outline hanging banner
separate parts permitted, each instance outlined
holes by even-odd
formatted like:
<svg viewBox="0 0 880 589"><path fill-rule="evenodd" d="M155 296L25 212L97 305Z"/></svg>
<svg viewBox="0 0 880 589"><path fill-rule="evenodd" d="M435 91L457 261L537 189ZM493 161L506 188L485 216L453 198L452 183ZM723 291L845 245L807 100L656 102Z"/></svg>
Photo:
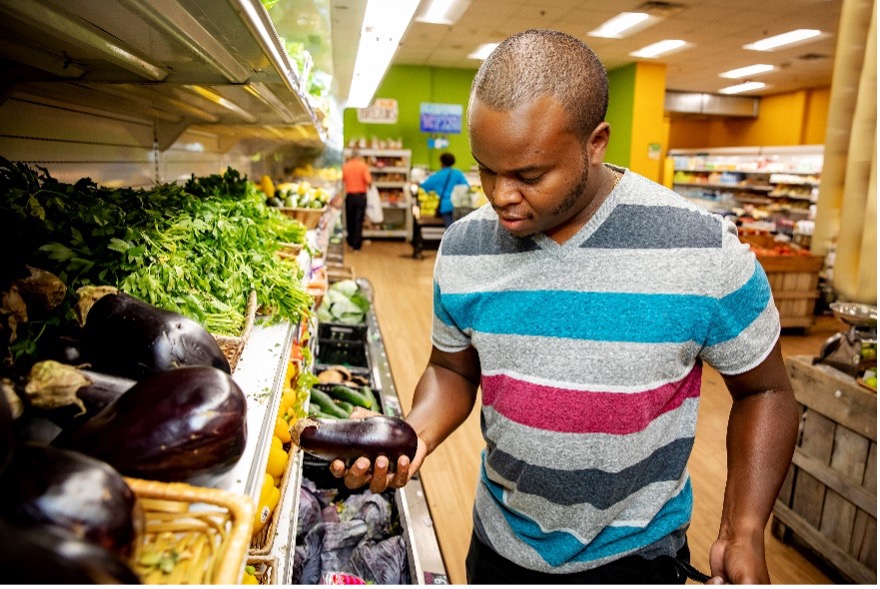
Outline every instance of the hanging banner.
<svg viewBox="0 0 880 589"><path fill-rule="evenodd" d="M357 109L357 114L358 122L364 123L385 124L396 124L398 120L398 103L396 99L380 98L376 98L370 107Z"/></svg>
<svg viewBox="0 0 880 589"><path fill-rule="evenodd" d="M460 134L462 126L463 106L458 104L420 103L420 131L430 133L434 132L441 133Z"/></svg>

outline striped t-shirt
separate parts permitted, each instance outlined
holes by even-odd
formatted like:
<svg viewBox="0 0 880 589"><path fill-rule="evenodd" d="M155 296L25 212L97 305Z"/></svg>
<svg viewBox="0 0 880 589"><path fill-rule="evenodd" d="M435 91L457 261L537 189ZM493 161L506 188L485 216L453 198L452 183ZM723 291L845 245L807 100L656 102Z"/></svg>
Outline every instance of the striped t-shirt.
<svg viewBox="0 0 880 589"><path fill-rule="evenodd" d="M443 237L434 272L433 344L442 351L456 352L472 346L478 351L482 373L482 432L486 442L474 510L475 534L502 556L532 570L561 573L590 569L626 555L673 555L681 547L692 510L692 492L686 465L694 441L703 360L725 374L739 374L757 366L770 352L781 330L766 275L747 246L739 242L734 225L693 205L675 193L628 170L586 226L561 246L543 234L523 239L513 237L497 224L497 214L487 205L452 225Z"/></svg>

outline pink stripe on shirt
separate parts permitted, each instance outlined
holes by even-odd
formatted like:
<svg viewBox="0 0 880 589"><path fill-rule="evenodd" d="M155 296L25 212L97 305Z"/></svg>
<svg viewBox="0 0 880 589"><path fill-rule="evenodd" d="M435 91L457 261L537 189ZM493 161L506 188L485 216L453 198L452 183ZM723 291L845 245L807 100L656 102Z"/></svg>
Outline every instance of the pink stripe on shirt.
<svg viewBox="0 0 880 589"><path fill-rule="evenodd" d="M630 434L644 430L654 419L681 406L685 399L699 397L702 367L698 362L689 374L679 381L662 385L656 388L634 393L614 393L594 391L574 390L525 382L506 375L484 376L481 382L483 402L511 421L534 428L557 432L584 433Z"/></svg>

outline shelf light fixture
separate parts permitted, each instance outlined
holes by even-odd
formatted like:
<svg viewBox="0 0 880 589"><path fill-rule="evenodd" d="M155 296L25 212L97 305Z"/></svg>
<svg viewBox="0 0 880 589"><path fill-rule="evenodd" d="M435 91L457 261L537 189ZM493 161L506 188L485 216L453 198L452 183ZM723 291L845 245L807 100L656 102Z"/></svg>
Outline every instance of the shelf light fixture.
<svg viewBox="0 0 880 589"><path fill-rule="evenodd" d="M759 74L765 73L775 70L774 66L767 64L757 64L740 68L721 73L718 77L737 79Z"/></svg>
<svg viewBox="0 0 880 589"><path fill-rule="evenodd" d="M217 93L209 89L199 85L182 85L183 88L191 93L227 110L248 123L254 123L257 121L256 117L236 104Z"/></svg>
<svg viewBox="0 0 880 589"><path fill-rule="evenodd" d="M626 37L651 26L662 20L660 17L654 16L647 13L631 12L622 12L588 33L589 36L597 37L618 39Z"/></svg>
<svg viewBox="0 0 880 589"><path fill-rule="evenodd" d="M771 51L783 46L795 44L826 37L822 31L813 29L798 29L789 32L765 38L750 44L745 45L742 47L749 50L762 51Z"/></svg>
<svg viewBox="0 0 880 589"><path fill-rule="evenodd" d="M356 58L353 76L346 106L352 108L364 108L369 106L378 87L385 74L398 47L400 40L407 29L419 4L419 0L368 0L363 22L358 51Z"/></svg>
<svg viewBox="0 0 880 589"><path fill-rule="evenodd" d="M470 59L485 60L494 50L500 43L485 43L487 44L482 44L474 51L467 56Z"/></svg>
<svg viewBox="0 0 880 589"><path fill-rule="evenodd" d="M683 40L664 40L659 42L646 46L634 52L629 53L631 56L645 58L655 58L661 55L667 54L681 50L690 46L690 44Z"/></svg>
<svg viewBox="0 0 880 589"><path fill-rule="evenodd" d="M719 92L723 94L735 94L765 88L766 84L759 82L746 82L744 83L720 89Z"/></svg>
<svg viewBox="0 0 880 589"><path fill-rule="evenodd" d="M451 25L458 21L471 4L471 0L434 0L428 4L426 8L416 15L414 21L423 23L434 24Z"/></svg>

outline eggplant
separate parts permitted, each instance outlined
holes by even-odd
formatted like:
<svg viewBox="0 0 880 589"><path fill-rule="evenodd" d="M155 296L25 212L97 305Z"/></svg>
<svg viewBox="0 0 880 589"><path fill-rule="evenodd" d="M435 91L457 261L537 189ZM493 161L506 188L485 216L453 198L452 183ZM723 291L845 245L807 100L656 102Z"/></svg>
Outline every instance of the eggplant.
<svg viewBox="0 0 880 589"><path fill-rule="evenodd" d="M291 431L293 443L310 455L329 461L340 459L348 465L363 455L373 462L380 456L386 456L389 461L389 471L394 472L400 456L406 455L411 460L416 456L418 438L416 432L407 422L400 418L377 415L361 419L318 419L304 418L298 419Z"/></svg>
<svg viewBox="0 0 880 589"><path fill-rule="evenodd" d="M246 398L231 376L213 367L191 366L166 371L143 379L80 426L65 430L53 441L53 445L81 452L106 462L127 476L168 482L185 481L194 484L208 484L234 467L244 451L247 437Z"/></svg>
<svg viewBox="0 0 880 589"><path fill-rule="evenodd" d="M138 381L82 369L50 360L39 362L33 365L23 388L26 397L32 406L45 412L48 418L63 428L69 427L94 415L135 385Z"/></svg>
<svg viewBox="0 0 880 589"><path fill-rule="evenodd" d="M140 579L124 561L100 546L77 538L67 530L48 525L41 525L22 527L0 520L0 537L4 538L3 548L0 552L0 566L3 570L3 583L12 585L27 584L53 585L68 584L140 584Z"/></svg>
<svg viewBox="0 0 880 589"><path fill-rule="evenodd" d="M145 526L143 512L134 493L119 473L103 462L79 453L48 446L25 443L19 445L0 483L0 515L9 522L18 525L54 525L70 531L75 537L98 545L123 558L129 558L134 552L136 543Z"/></svg>
<svg viewBox="0 0 880 589"><path fill-rule="evenodd" d="M102 286L89 286L78 289L79 300L77 310L82 326L82 344L86 357L94 370L138 380L147 376L182 366L212 366L230 375L231 369L227 359L215 338L197 322L178 313L158 308L112 287Z"/></svg>

